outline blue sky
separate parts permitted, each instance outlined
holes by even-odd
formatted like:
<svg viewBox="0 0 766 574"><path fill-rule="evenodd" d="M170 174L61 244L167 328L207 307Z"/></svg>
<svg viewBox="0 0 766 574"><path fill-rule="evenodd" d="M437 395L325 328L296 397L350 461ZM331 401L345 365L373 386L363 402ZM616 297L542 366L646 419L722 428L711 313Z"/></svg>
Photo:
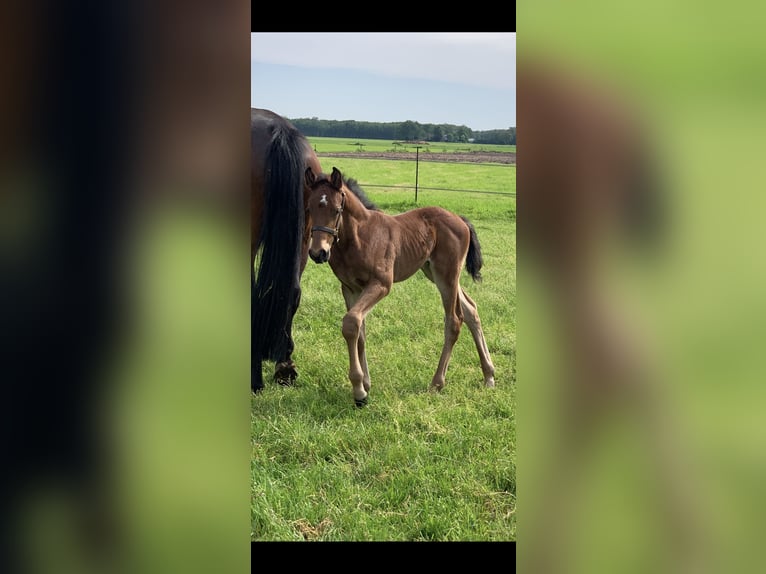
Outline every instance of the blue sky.
<svg viewBox="0 0 766 574"><path fill-rule="evenodd" d="M251 106L269 109L286 117L317 117L321 119L385 122L416 121L422 123L442 123L465 125L474 130L505 129L516 125L516 33L304 33L251 33Z"/></svg>

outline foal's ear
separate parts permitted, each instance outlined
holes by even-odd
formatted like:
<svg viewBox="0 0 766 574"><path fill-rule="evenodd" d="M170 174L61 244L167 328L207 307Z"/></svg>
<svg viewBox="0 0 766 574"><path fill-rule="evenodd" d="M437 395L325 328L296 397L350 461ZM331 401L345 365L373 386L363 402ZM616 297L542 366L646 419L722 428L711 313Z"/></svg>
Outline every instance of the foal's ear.
<svg viewBox="0 0 766 574"><path fill-rule="evenodd" d="M335 167L333 167L333 171L331 175L331 182L333 186L337 189L341 189L343 181L342 180L342 175L340 171Z"/></svg>
<svg viewBox="0 0 766 574"><path fill-rule="evenodd" d="M305 182L308 187L311 187L316 180L316 176L313 171L311 167L310 166L306 168L305 173Z"/></svg>

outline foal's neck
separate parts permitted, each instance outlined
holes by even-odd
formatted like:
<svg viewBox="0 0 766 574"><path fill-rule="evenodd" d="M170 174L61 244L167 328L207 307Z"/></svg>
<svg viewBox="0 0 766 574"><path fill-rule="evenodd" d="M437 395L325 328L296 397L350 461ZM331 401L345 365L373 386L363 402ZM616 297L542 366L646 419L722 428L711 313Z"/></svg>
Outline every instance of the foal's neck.
<svg viewBox="0 0 766 574"><path fill-rule="evenodd" d="M368 209L351 189L344 187L345 197L345 203L341 218L341 226L339 232L339 243L347 243L352 241L356 236L355 230L360 226L364 226L369 218L372 211Z"/></svg>
<svg viewBox="0 0 766 574"><path fill-rule="evenodd" d="M352 190L347 187L344 188L345 195L345 205L343 211L343 217L350 217L355 220L363 221L369 216L370 211L362 202Z"/></svg>

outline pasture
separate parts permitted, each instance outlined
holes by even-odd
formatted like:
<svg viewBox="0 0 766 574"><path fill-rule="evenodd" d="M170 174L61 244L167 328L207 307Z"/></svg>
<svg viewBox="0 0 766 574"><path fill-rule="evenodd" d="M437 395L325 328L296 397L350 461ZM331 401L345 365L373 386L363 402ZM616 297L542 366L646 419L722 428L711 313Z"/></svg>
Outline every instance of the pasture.
<svg viewBox="0 0 766 574"><path fill-rule="evenodd" d="M348 354L340 327L345 309L339 283L328 266L309 262L302 280L303 296L293 324L294 358L300 375L295 387L281 387L270 381L273 364L264 364L265 391L251 398L251 539L258 541L317 540L321 541L468 540L508 541L516 539L516 434L515 430L516 300L515 198L505 195L441 191L420 191L417 205L412 190L363 186L369 184L410 185L406 170L414 170L413 163L320 156L323 170L329 173L334 166L361 183L371 200L391 215L419 206L439 205L469 218L476 228L484 259L483 283L474 283L464 270L460 283L477 304L495 369L496 388L484 388L478 355L466 325L453 351L444 390L437 394L426 392L438 362L443 340L443 311L436 287L420 273L395 286L367 317L367 353L372 383L368 406L355 408L348 379ZM421 162L420 186L515 192L515 167L484 167L461 164L428 164L435 169L430 174Z"/></svg>
<svg viewBox="0 0 766 574"><path fill-rule="evenodd" d="M331 171L334 166L358 180L368 194L375 194L373 201L379 202L381 208L392 213L427 205L441 205L445 201L461 209L469 209L483 213L489 217L506 215L515 217L515 201L508 201L510 197L490 198L491 194L515 194L516 184L516 170L514 166L506 165L466 164L458 165L447 162L420 162L418 169L418 204L414 203L415 161L399 161L360 159L344 157L321 158L323 170ZM462 197L461 191L446 191L447 189L474 190L482 192L471 197ZM437 190L436 195L430 195L429 188ZM396 187L413 188L400 190Z"/></svg>

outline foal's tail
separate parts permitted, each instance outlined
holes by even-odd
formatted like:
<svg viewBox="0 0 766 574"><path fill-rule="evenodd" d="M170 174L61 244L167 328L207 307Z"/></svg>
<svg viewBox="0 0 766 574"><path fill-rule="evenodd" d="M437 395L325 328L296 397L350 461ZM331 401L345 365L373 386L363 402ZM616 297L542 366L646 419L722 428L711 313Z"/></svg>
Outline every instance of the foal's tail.
<svg viewBox="0 0 766 574"><path fill-rule="evenodd" d="M467 225L470 231L470 241L466 259L466 268L474 281L481 282L482 279L480 271L483 265L483 260L480 246L476 232L474 227L468 219L462 216L460 217Z"/></svg>

